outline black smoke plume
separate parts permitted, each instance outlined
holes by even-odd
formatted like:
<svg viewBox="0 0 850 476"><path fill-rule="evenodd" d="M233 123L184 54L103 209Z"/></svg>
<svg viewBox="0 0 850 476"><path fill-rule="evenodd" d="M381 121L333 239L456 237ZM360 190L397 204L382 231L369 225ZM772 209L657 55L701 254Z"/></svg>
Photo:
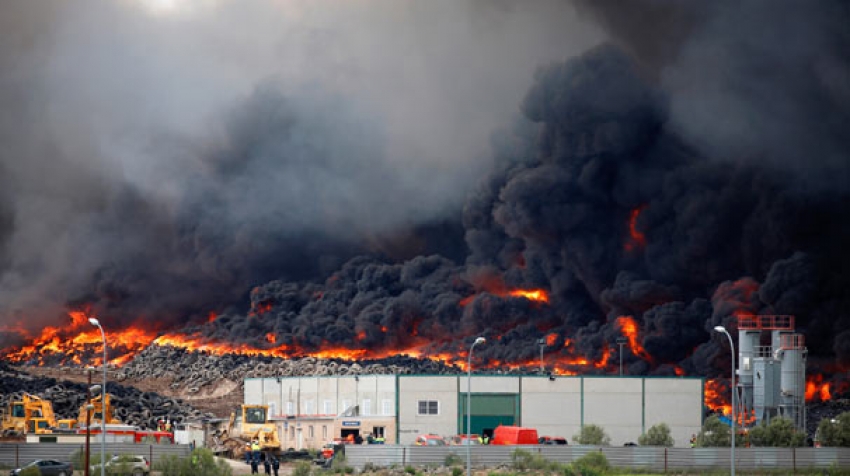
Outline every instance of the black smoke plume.
<svg viewBox="0 0 850 476"><path fill-rule="evenodd" d="M725 375L725 342L711 329L722 324L733 330L739 313L794 314L812 356L849 364L847 287L850 283L848 137L848 19L847 5L837 2L749 2L738 12L731 1L705 6L647 1L648 26L679 25L665 41L629 41L635 28L597 2L577 2L578 11L594 13L611 32L614 41L539 67L519 106L521 118L492 134L493 166L467 193L462 212L426 214L435 220L413 220L416 225L449 230L447 241L423 239L421 247L393 255L370 232L387 228L364 226L363 217L378 220L415 213L416 206L394 208L403 191L386 197L369 186L405 177L388 172L380 139L387 130L365 126L357 104L310 97L294 99L270 86L257 88L231 115L220 138L200 150L169 148L199 159L201 166L180 185L184 200L175 208L146 203L125 189L101 205L115 221L128 216L126 210L168 211L181 219L130 221L143 239L106 243L127 249L114 267L97 266L104 299L80 294L82 300L121 304L149 294L137 293L121 275L122 269L171 269L165 276L141 274L157 289L180 290L148 304L147 309L180 310L180 303L201 301L212 294L233 305L246 290L236 284L254 281L248 310L230 308L213 321L179 331L208 339L270 348L283 345L308 353L332 346L381 352L416 348L424 353L461 355L477 335L489 339L475 354L486 362L530 362L538 357L538 339L556 335L544 348L547 362L585 356L582 372L611 372L625 316L635 320L645 356L629 351L624 357L630 374ZM506 295L505 290L545 288L549 303ZM204 273L195 281L198 269L171 258L188 254ZM175 253L149 255L152 242ZM389 227L407 238L406 227Z"/></svg>
<svg viewBox="0 0 850 476"><path fill-rule="evenodd" d="M258 332L273 331L286 343L310 351L329 343L353 348L405 349L424 339L430 352L458 352L478 334L489 340L478 352L486 359L501 362L523 362L535 359L537 339L556 332L560 339L546 348L546 358L553 361L575 354L598 360L622 333L617 317L630 315L637 320L641 344L651 358L628 354L625 359L632 373L673 373L675 365L696 376L723 374L721 340L712 338L712 328L720 323L734 329L738 313L794 315L813 355L844 358L846 313L847 256L838 237L847 237L847 190L802 191L793 173L735 158L707 157L670 128L669 95L642 76L640 66L616 46L600 46L574 59L540 68L521 108L535 127L521 127L498 139L503 142L497 168L469 197L463 215L469 255L463 266L435 255L393 264L363 257L352 260L320 285L272 282L252 292L252 306L270 305L270 312L254 317L228 316L199 332L216 339L256 342ZM549 305L517 297L502 297L481 283L495 281L505 288L544 288L550 292Z"/></svg>

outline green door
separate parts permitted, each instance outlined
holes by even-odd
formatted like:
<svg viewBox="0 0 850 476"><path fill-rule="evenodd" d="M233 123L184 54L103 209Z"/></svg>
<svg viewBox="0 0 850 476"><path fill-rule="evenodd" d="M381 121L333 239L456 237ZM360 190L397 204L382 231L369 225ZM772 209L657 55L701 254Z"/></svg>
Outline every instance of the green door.
<svg viewBox="0 0 850 476"><path fill-rule="evenodd" d="M471 398L471 429L469 433L478 434L490 433L497 425L514 425L519 419L519 394L478 394L472 393ZM461 393L459 400L459 415L461 420L458 425L459 433L464 434L468 433L467 428L467 394Z"/></svg>

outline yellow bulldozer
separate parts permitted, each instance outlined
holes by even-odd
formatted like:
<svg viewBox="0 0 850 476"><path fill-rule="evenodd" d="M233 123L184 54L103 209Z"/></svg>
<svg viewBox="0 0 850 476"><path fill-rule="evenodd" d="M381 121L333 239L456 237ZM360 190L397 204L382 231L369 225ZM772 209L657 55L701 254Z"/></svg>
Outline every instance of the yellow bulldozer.
<svg viewBox="0 0 850 476"><path fill-rule="evenodd" d="M87 402L80 406L78 418L74 419L61 419L57 420L56 429L60 432L68 432L85 425L87 420L88 405L92 405L90 425L95 426L100 425L101 419L106 414L106 424L121 424L122 422L114 417L114 410L111 404L111 394L106 394L105 414L103 409L102 398L100 395L93 397Z"/></svg>
<svg viewBox="0 0 850 476"><path fill-rule="evenodd" d="M232 457L241 459L246 451L250 450L252 443L256 442L259 446L261 452L270 452L277 455L281 449L281 445L275 424L269 421L268 405L241 405L241 419L237 429L233 428L236 422L236 412L232 413L227 426L217 437L219 445L224 447Z"/></svg>
<svg viewBox="0 0 850 476"><path fill-rule="evenodd" d="M2 413L0 424L3 436L10 437L16 437L28 434L37 434L52 433L52 429L56 426L56 419L53 409L52 402L30 394L24 394L20 399L9 401Z"/></svg>

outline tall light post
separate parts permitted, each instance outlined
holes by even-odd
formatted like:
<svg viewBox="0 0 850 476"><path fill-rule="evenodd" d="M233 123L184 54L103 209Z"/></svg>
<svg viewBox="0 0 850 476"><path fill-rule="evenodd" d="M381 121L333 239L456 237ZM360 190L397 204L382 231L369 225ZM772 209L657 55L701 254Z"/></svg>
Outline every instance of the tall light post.
<svg viewBox="0 0 850 476"><path fill-rule="evenodd" d="M624 337L618 337L616 341L619 347L619 376L622 377L623 375L623 347L627 341Z"/></svg>
<svg viewBox="0 0 850 476"><path fill-rule="evenodd" d="M736 426L736 401L735 378L735 353L734 346L731 335L727 331L724 326L716 326L713 330L725 334L729 341L731 354L731 370L732 407L731 412L732 423L731 427L732 431L731 442L731 476L735 476L735 448Z"/></svg>
<svg viewBox="0 0 850 476"><path fill-rule="evenodd" d="M543 374L545 373L545 370L543 358L544 349L546 345L546 340L542 338L541 338L539 339L538 339L537 343L540 348L540 373Z"/></svg>
<svg viewBox="0 0 850 476"><path fill-rule="evenodd" d="M101 476L105 476L105 450L106 428L106 398L107 390L106 386L107 380L107 347L105 337L105 332L98 319L92 317L88 319L91 324L99 329L102 337L103 353L102 368L103 366L103 380L101 390L101 456L100 460Z"/></svg>
<svg viewBox="0 0 850 476"><path fill-rule="evenodd" d="M92 386L92 373L94 370L93 366L86 369L88 376L88 383L86 405L86 429L85 450L84 473L85 476L89 476L90 472L90 437L91 415L94 408L91 402L91 394L100 390L100 386Z"/></svg>
<svg viewBox="0 0 850 476"><path fill-rule="evenodd" d="M467 393L467 403L466 407L467 415L467 437L466 442L467 448L467 476L471 476L471 368L472 370L471 364L472 356L475 345L485 343L486 339L483 337L477 337L470 348L468 356L468 370Z"/></svg>

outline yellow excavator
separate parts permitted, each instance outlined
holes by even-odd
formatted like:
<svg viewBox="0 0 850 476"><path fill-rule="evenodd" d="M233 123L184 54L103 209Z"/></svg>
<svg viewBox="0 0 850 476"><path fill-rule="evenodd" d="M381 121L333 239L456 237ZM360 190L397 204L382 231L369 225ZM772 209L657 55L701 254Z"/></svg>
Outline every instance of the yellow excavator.
<svg viewBox="0 0 850 476"><path fill-rule="evenodd" d="M41 434L52 433L52 428L56 427L56 419L53 409L52 402L30 394L25 394L18 400L9 401L3 412L0 426L3 436L16 437L28 434Z"/></svg>
<svg viewBox="0 0 850 476"><path fill-rule="evenodd" d="M56 429L60 432L65 432L72 431L82 425L85 425L87 416L87 408L89 404L93 406L91 417L91 425L94 426L100 425L101 419L104 414L101 395L94 396L87 402L80 406L78 418L74 419L61 419L57 420ZM121 424L122 422L114 417L114 409L111 404L111 395L107 393L106 398L105 412L107 424Z"/></svg>
<svg viewBox="0 0 850 476"><path fill-rule="evenodd" d="M94 407L91 411L91 425L94 426L100 425L100 419L104 416L102 397L98 395L87 402L80 405L80 412L78 418L66 418L56 421L56 429L60 432L65 432L72 431L86 424L86 418L87 408L90 404ZM115 417L110 394L106 393L106 423L119 425L124 423Z"/></svg>
<svg viewBox="0 0 850 476"><path fill-rule="evenodd" d="M219 444L227 448L232 457L241 459L254 441L258 443L262 452L270 452L276 454L280 453L281 445L275 424L268 420L268 405L241 405L241 419L238 430L234 429L236 414L232 413L227 426L218 437Z"/></svg>
<svg viewBox="0 0 850 476"><path fill-rule="evenodd" d="M110 424L121 424L124 423L114 417L114 409L111 404L111 395L107 393L105 399L105 410L104 408L103 399L101 394L91 398L88 403L80 406L78 420L78 424L84 424L86 421L87 407L90 403L94 408L91 415L91 425L99 425L104 415L106 419L105 423Z"/></svg>

